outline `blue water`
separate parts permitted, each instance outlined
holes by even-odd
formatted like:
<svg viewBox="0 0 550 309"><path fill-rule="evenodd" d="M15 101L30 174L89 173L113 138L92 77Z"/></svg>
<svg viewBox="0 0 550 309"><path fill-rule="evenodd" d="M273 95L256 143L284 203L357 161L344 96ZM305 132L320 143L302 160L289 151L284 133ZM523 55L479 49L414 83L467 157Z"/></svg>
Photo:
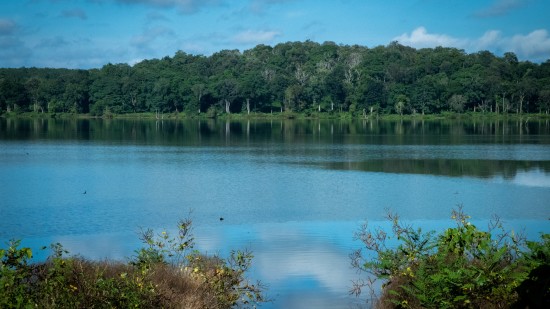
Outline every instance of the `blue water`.
<svg viewBox="0 0 550 309"><path fill-rule="evenodd" d="M482 227L496 213L511 230L525 230L529 238L536 239L540 232L550 232L550 176L546 163L550 161L550 146L546 143L423 144L402 142L387 145L337 142L333 143L306 135L295 141L267 139L200 144L185 141L153 144L111 140L46 138L0 140L0 241L16 238L33 247L37 259L44 259L48 253L37 248L59 241L72 253L91 258L127 259L140 246L137 233L140 228L173 229L179 218L192 217L198 250L225 255L232 249L250 249L255 256L251 276L268 285L268 295L275 300L263 308L346 308L363 300L348 295L352 280L360 277L350 266L349 254L361 245L352 237L366 219L371 225L386 224L383 220L387 209L397 212L402 219L427 229L442 229L449 225L451 210L459 205ZM459 176L429 169L421 173L371 170L359 164L376 160L390 164L397 159L406 162L410 160L446 160L442 164L462 160L491 166L489 176L464 173ZM509 165L517 161L538 163L519 168ZM220 134L221 141L227 141L227 134Z"/></svg>

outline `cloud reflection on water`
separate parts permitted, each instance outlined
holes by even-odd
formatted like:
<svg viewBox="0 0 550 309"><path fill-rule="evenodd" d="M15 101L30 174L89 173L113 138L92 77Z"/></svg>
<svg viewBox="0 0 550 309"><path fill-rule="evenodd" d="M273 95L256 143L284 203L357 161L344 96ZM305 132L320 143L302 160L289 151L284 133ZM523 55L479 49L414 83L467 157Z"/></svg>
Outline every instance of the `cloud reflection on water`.
<svg viewBox="0 0 550 309"><path fill-rule="evenodd" d="M265 306L276 308L288 307L295 308L310 308L316 302L315 308L336 308L340 306L347 307L358 300L350 296L348 292L351 287L351 280L357 277L355 270L351 269L349 255L353 249L359 245L352 240L353 231L359 226L354 222L288 222L284 223L256 224L249 226L227 226L202 230L202 236L197 235L197 241L201 250L210 251L214 250L249 249L254 253L252 276L268 285L268 296L274 298L275 302Z"/></svg>
<svg viewBox="0 0 550 309"><path fill-rule="evenodd" d="M517 174L512 181L514 183L519 185L535 187L541 187L550 188L550 174L544 172L540 170L532 170L534 171L522 172Z"/></svg>

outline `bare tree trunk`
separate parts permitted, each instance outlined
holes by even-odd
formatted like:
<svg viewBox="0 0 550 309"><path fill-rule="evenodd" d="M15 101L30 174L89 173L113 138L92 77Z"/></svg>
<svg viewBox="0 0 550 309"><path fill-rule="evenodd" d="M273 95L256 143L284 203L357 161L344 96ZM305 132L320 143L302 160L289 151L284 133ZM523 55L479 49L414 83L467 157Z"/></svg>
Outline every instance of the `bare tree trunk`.
<svg viewBox="0 0 550 309"><path fill-rule="evenodd" d="M224 99L225 101L225 109L227 114L230 114L230 107L231 103L226 99Z"/></svg>
<svg viewBox="0 0 550 309"><path fill-rule="evenodd" d="M523 112L523 103L525 95L523 93L522 95L521 93L520 98L519 113L522 114Z"/></svg>
<svg viewBox="0 0 550 309"><path fill-rule="evenodd" d="M250 99L247 98L246 102L247 106L247 114L250 114Z"/></svg>
<svg viewBox="0 0 550 309"><path fill-rule="evenodd" d="M136 112L137 102L137 100L135 96L132 96L131 99L131 104L134 112Z"/></svg>
<svg viewBox="0 0 550 309"><path fill-rule="evenodd" d="M198 111L200 115L201 112L201 105L202 91L200 91L198 95Z"/></svg>

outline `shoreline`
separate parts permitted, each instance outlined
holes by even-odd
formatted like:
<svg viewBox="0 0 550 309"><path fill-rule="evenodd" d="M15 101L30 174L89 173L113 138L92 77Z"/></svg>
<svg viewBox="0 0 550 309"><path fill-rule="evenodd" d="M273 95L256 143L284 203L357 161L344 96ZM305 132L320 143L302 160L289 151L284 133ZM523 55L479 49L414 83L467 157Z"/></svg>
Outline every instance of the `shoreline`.
<svg viewBox="0 0 550 309"><path fill-rule="evenodd" d="M380 115L378 114L366 116L360 115L356 115L344 112L340 113L315 113L311 114L287 112L266 114L267 113L233 114L223 114L212 117L205 114L186 114L185 112L164 114L160 118L154 113L147 112L141 113L113 114L101 116L93 116L89 114L59 113L46 113L28 112L20 113L10 112L1 114L2 118L16 118L26 119L31 118L46 119L50 118L57 119L117 119L160 120L212 119L229 120L260 120L265 119L306 120L385 120L393 121L400 120L473 120L477 119L502 120L521 120L550 119L550 114L539 113L505 114L472 112L466 113L457 113L447 112L439 114L418 114L410 115L384 114Z"/></svg>

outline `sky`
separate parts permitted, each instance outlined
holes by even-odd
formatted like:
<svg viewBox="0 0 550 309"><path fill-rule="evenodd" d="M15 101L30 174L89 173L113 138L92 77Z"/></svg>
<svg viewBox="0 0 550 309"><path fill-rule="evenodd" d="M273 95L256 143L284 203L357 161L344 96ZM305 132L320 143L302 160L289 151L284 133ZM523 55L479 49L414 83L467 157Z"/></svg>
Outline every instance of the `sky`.
<svg viewBox="0 0 550 309"><path fill-rule="evenodd" d="M462 49L469 53L487 49L500 57L505 52L513 52L521 59L539 63L550 59L550 0L285 0L0 0L0 67L99 68L108 63L127 63L132 65L143 60L172 56L179 50L191 54L209 55L225 49L248 50L259 44L274 46L279 43L309 40L320 43L331 41L337 44L374 47L394 41L417 48L444 46Z"/></svg>

